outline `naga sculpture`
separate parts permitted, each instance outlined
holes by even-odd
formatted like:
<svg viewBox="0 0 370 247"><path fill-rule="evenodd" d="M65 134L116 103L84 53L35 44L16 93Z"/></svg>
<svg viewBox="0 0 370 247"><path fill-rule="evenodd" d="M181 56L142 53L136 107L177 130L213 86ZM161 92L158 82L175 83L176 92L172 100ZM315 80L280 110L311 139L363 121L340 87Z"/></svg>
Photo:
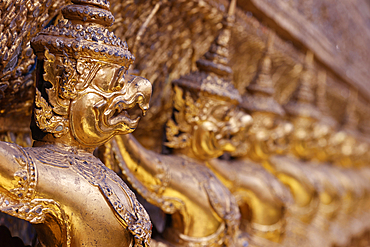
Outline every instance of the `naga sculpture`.
<svg viewBox="0 0 370 247"><path fill-rule="evenodd" d="M230 154L237 159L229 160L214 159L208 162L209 166L219 178L229 189L237 200L242 216L242 224L241 229L250 235L250 246L279 246L284 237L287 208L291 203L292 199L289 190L279 181L274 176L264 169L262 165L257 163L265 162L271 154L276 154L276 149L283 148L282 140L278 140L288 134L291 130L291 126L279 121L276 116L281 116L285 113L280 105L274 100L273 96L274 90L271 75L271 60L273 40L272 34L270 34L267 46L260 64L257 76L250 84L247 88L248 94L244 96L241 106L253 117L253 123L250 129L246 129L238 134L238 149Z"/></svg>
<svg viewBox="0 0 370 247"><path fill-rule="evenodd" d="M128 134L135 130L141 116L130 116L132 110L137 104L143 113L148 109L152 86L148 80L138 77L128 77L127 70L134 58L127 48L127 44L106 29L115 21L109 9L109 1L91 0L72 0L73 4L68 5L62 10L63 18L55 25L48 27L31 40L31 45L37 57L36 93L31 128L34 141L33 147L23 148L18 145L0 142L0 210L15 217L23 219L33 224L38 234L39 246L150 246L151 225L148 214L125 183L112 171L105 167L103 163L93 155L94 149L118 134Z"/></svg>
<svg viewBox="0 0 370 247"><path fill-rule="evenodd" d="M111 144L111 148L105 149L106 164L118 163L124 177L139 194L150 203L158 207L169 216L164 230L158 229L162 236L154 238L153 246L248 246L245 238L239 233L240 213L234 198L229 191L216 177L205 164L209 159L219 157L226 151L232 151L236 149L231 137L248 126L251 122L251 117L238 109L237 105L240 101L240 97L230 80L231 70L228 64L228 45L231 33L230 27L236 2L232 1L229 8L229 13L223 23L223 28L203 59L197 61L198 70L173 82L174 100L173 118L167 124L166 134L167 138L165 145L171 149L172 154L168 155L160 154L144 149L132 136L123 136L115 138Z"/></svg>

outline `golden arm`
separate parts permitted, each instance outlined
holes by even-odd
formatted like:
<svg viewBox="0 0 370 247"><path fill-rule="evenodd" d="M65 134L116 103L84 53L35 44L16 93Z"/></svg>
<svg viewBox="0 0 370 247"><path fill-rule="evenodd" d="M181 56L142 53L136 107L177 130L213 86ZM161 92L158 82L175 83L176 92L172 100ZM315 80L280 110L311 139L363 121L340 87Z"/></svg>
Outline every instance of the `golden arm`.
<svg viewBox="0 0 370 247"><path fill-rule="evenodd" d="M143 196L148 202L162 209L166 213L171 214L180 209L182 204L178 199L172 198L167 198L162 195L169 181L169 171L167 171L165 162L167 162L166 158L152 151L144 149L130 133L126 135L116 136L112 141L112 150L114 154L114 160L109 162L115 162L119 167L125 178L137 192Z"/></svg>
<svg viewBox="0 0 370 247"><path fill-rule="evenodd" d="M0 187L7 191L14 189L15 185L15 180L14 176L17 171L22 167L20 166L25 166L25 158L21 151L17 148L15 144L4 142L0 142Z"/></svg>

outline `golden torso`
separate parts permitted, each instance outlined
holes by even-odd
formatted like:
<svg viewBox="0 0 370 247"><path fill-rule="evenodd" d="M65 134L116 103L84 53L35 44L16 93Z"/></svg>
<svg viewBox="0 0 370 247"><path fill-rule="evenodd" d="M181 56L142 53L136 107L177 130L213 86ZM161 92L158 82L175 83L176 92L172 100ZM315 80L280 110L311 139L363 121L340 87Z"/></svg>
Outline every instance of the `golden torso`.
<svg viewBox="0 0 370 247"><path fill-rule="evenodd" d="M71 234L73 237L71 240L71 246L131 246L132 242L132 235L119 223L98 187L92 185L79 175L69 168L59 168L41 164L37 161L38 172L44 175L39 179L37 196L44 198L54 199L58 201L68 217L71 225ZM124 205L128 206L129 204L124 191L120 191L117 187L116 192ZM47 230L49 226L45 225L43 230ZM51 177L55 179L51 181L47 179Z"/></svg>
<svg viewBox="0 0 370 247"><path fill-rule="evenodd" d="M70 222L72 239L71 240L71 246L132 246L132 235L119 223L98 187L92 185L79 175L70 169L66 168L53 167L37 162L38 172L43 175L39 180L37 188L37 193L36 197L39 197L57 200L68 217ZM50 226L44 223L39 229L47 236ZM126 206L128 203L123 191L115 191L120 194L120 198ZM45 246L54 246L54 243L50 243ZM51 176L53 181L48 180ZM57 239L54 240L59 242Z"/></svg>
<svg viewBox="0 0 370 247"><path fill-rule="evenodd" d="M225 241L226 230L235 235L233 228L239 225L240 216L235 202L231 194L212 173L208 168L195 162L187 157L172 156L167 158L174 158L171 164L171 178L169 181L168 186L161 195L165 198L172 198L177 201L181 201L182 206L178 212L172 215L172 227L166 230L168 235L174 237L173 241L178 241L183 242L185 247L192 243L199 242L205 242L209 246L219 246L216 242Z"/></svg>
<svg viewBox="0 0 370 247"><path fill-rule="evenodd" d="M9 209L26 213L15 215L33 223L37 231L41 246L133 246L134 240L132 233L128 228L136 224L136 217L140 218L140 209L134 196L123 183L119 181L119 177L109 170L96 158L91 154L78 154L78 156L71 152L70 157L66 156L66 151L50 146L24 149L8 143L1 143L2 148L1 156L2 160L1 164L2 174L8 175L1 177L4 192L2 196L5 203L2 204L1 210L9 213ZM29 198L24 198L18 194L21 199L14 198L14 194L16 194L24 188L30 190L31 183L36 183ZM20 174L25 183L13 186ZM10 165L5 163L6 160L13 160ZM142 227L140 221L137 226ZM29 209L25 210L25 204ZM149 220L144 218L143 222Z"/></svg>
<svg viewBox="0 0 370 247"><path fill-rule="evenodd" d="M145 150L132 136L128 135L115 138L113 144L113 149L116 154L117 160L123 172L131 182L137 191L141 191L146 198L151 203L159 207L166 213L171 215L171 223L166 230L166 240L173 242L180 242L181 247L194 243L206 242L208 247L213 245L225 237L225 231L235 226L239 225L240 216L234 199L231 194L212 173L209 168L193 159L181 154L173 155L163 155Z"/></svg>
<svg viewBox="0 0 370 247"><path fill-rule="evenodd" d="M250 232L254 235L268 239L274 242L280 242L284 231L283 226L284 221L285 203L290 203L290 195L288 190L274 177L265 170L260 165L245 159L243 160L230 161L214 160L210 161L209 164L216 175L228 188L236 198L243 218L242 230ZM246 229L251 228L250 231Z"/></svg>
<svg viewBox="0 0 370 247"><path fill-rule="evenodd" d="M178 166L176 170L171 172L171 181L162 196L176 198L180 200L185 204L186 212L180 212L184 214L183 216L190 217L184 220L183 217L177 217L175 215L173 219L175 228L179 229L179 227L184 229L183 234L194 237L202 237L211 235L217 231L222 221L215 215L213 205L209 203L209 201L218 200L222 200L225 190L219 186L217 179L209 175L207 171L201 171L200 167L191 165L187 162L178 162L180 165L171 165L174 166ZM200 172L201 176L194 174ZM208 222L205 226L203 222ZM223 200L228 200L228 197ZM178 224L183 224L182 227Z"/></svg>
<svg viewBox="0 0 370 247"><path fill-rule="evenodd" d="M273 174L284 184L289 188L294 198L293 215L301 220L306 223L309 223L312 219L313 215L317 212L319 200L317 192L315 186L315 182L313 176L308 169L304 163L292 157L276 156L272 156L269 162L265 162L266 168L272 170Z"/></svg>

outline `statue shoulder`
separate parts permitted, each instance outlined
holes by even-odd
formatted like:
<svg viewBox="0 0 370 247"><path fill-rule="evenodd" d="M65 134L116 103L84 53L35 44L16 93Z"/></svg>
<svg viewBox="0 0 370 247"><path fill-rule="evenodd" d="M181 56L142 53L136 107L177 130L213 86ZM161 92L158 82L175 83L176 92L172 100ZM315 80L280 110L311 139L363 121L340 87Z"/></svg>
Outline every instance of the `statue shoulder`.
<svg viewBox="0 0 370 247"><path fill-rule="evenodd" d="M0 142L0 201L4 202L0 206L0 211L1 211L15 217L34 223L40 223L44 221L45 216L42 212L43 203L39 201L34 200L36 196L37 174L37 170L33 161L26 148L21 147L15 144Z"/></svg>
<svg viewBox="0 0 370 247"><path fill-rule="evenodd" d="M16 144L12 143L4 142L0 142L0 154L1 158L8 160L13 160L17 158L20 158L23 154L24 156L24 148L23 148Z"/></svg>
<svg viewBox="0 0 370 247"><path fill-rule="evenodd" d="M290 191L274 176L269 172L261 165L249 160L237 160L232 163L235 168L237 172L236 173L238 178L237 185L239 184L241 187L245 187L255 192L259 196L268 195L274 198L273 202L283 202L286 204L291 204L293 199L292 199Z"/></svg>
<svg viewBox="0 0 370 247"><path fill-rule="evenodd" d="M30 161L28 154L25 149L15 144L4 142L0 142L0 186L5 189L9 190L13 189L14 185L14 179L16 179L17 175L21 170L25 169Z"/></svg>

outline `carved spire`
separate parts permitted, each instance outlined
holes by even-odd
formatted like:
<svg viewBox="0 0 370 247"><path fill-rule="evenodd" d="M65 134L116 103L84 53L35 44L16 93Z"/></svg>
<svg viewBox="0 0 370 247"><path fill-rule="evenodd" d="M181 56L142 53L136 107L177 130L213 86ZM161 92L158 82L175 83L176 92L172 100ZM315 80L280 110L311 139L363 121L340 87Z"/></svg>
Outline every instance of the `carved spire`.
<svg viewBox="0 0 370 247"><path fill-rule="evenodd" d="M313 72L312 74L313 62L313 53L309 51L308 50L305 61L304 71L301 77L300 83L297 88L293 95L294 100L297 102L309 104L314 104L314 95L312 82Z"/></svg>
<svg viewBox="0 0 370 247"><path fill-rule="evenodd" d="M286 111L289 115L295 116L310 117L314 119L319 119L321 114L315 105L315 99L312 82L313 78L313 59L314 57L312 52L308 51L305 59L304 70L301 76L297 87L290 100L284 107Z"/></svg>
<svg viewBox="0 0 370 247"><path fill-rule="evenodd" d="M281 116L285 114L284 111L280 105L273 97L274 91L274 87L271 74L272 64L271 57L273 50L274 39L275 37L273 33L271 32L268 37L267 45L262 58L259 63L257 74L254 80L248 85L247 90L248 94L243 97L242 107L251 112L256 111L270 112Z"/></svg>
<svg viewBox="0 0 370 247"><path fill-rule="evenodd" d="M270 31L268 38L267 44L263 55L262 58L259 63L257 75L255 79L248 85L247 90L248 91L252 94L265 94L269 96L273 95L274 91L274 87L271 76L272 62L271 58L273 50L273 46L275 37L273 33L271 32Z"/></svg>
<svg viewBox="0 0 370 247"><path fill-rule="evenodd" d="M219 34L211 45L208 52L200 59L196 63L199 71L184 76L179 79L174 81L173 84L187 89L192 91L204 93L204 94L218 97L228 101L231 101L235 103L241 103L241 97L231 81L232 74L232 70L229 65L229 44L231 36L231 28L233 25L235 17L236 0L232 0L229 6L228 14L227 15L222 22L223 26Z"/></svg>
<svg viewBox="0 0 370 247"><path fill-rule="evenodd" d="M356 113L356 110L358 98L358 91L351 88L347 103L345 114L343 122L343 129L347 131L353 132L357 132L358 130L359 117Z"/></svg>
<svg viewBox="0 0 370 247"><path fill-rule="evenodd" d="M359 122L359 129L368 136L370 136L370 124L369 126L370 118L370 107L367 105L362 105L362 121Z"/></svg>
<svg viewBox="0 0 370 247"><path fill-rule="evenodd" d="M329 113L329 109L327 105L326 98L326 85L327 87L326 78L326 72L322 70L318 74L318 80L317 91L316 104L319 109L323 115L330 115Z"/></svg>
<svg viewBox="0 0 370 247"><path fill-rule="evenodd" d="M318 81L316 95L316 105L319 110L320 110L322 117L320 121L334 128L338 128L338 123L331 115L331 114L330 110L327 104L326 92L327 82L327 78L326 73L324 70L320 70L318 74Z"/></svg>
<svg viewBox="0 0 370 247"><path fill-rule="evenodd" d="M234 16L236 0L232 0L230 4L228 13L222 22L223 26L219 34L211 45L208 52L204 56L196 62L199 71L210 72L214 73L219 76L229 78L232 74L232 70L229 66L229 44L231 36L231 28L235 20L235 16Z"/></svg>

